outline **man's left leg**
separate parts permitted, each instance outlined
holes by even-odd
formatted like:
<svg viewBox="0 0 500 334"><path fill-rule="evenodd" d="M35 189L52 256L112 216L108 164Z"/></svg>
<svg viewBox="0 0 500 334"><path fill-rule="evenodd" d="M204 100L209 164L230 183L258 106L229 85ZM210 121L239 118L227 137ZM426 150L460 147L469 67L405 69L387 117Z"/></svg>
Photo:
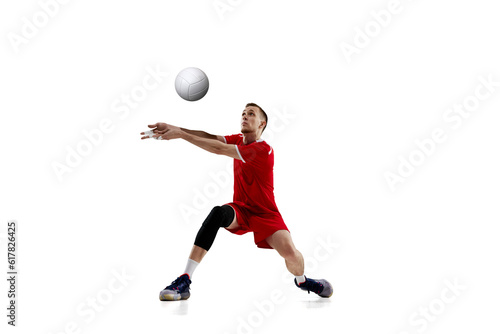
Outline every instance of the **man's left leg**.
<svg viewBox="0 0 500 334"><path fill-rule="evenodd" d="M285 260L286 266L289 272L295 276L294 280L297 287L309 292L312 291L322 297L331 297L333 290L331 284L327 281L323 279L315 280L317 279L311 279L304 276L304 260L302 255L296 248L293 242L289 231L285 230L279 230L267 238L266 239L267 243L281 255Z"/></svg>
<svg viewBox="0 0 500 334"><path fill-rule="evenodd" d="M279 230L266 239L267 243L281 255L285 259L285 263L288 270L291 273L295 276L300 276L304 275L304 260L302 255L296 248L292 240L290 233L286 230Z"/></svg>

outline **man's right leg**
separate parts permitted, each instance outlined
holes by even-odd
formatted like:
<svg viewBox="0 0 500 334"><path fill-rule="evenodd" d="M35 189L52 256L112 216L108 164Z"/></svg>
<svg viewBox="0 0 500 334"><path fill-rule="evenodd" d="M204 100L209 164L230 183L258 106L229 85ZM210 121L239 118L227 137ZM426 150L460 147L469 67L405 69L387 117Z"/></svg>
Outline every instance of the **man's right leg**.
<svg viewBox="0 0 500 334"><path fill-rule="evenodd" d="M194 270L204 257L212 245L220 226L229 229L236 229L239 227L234 209L228 205L224 205L221 207L215 207L205 220L197 235L191 251L185 273L186 273L191 277Z"/></svg>
<svg viewBox="0 0 500 334"><path fill-rule="evenodd" d="M231 230L239 227L234 209L228 205L214 207L203 223L197 235L188 260L184 274L179 277L170 285L160 292L160 300L173 300L188 299L190 295L189 291L189 287L193 273L197 266L201 261L211 247L214 241L220 226Z"/></svg>
<svg viewBox="0 0 500 334"><path fill-rule="evenodd" d="M195 245L193 245L189 258L190 259L198 263L200 263L208 251L204 249L199 246Z"/></svg>
<svg viewBox="0 0 500 334"><path fill-rule="evenodd" d="M232 225L237 225L236 215L234 209L228 205L214 207L203 223L197 234L191 254L189 258L199 263L211 247L214 241L220 227L231 228Z"/></svg>

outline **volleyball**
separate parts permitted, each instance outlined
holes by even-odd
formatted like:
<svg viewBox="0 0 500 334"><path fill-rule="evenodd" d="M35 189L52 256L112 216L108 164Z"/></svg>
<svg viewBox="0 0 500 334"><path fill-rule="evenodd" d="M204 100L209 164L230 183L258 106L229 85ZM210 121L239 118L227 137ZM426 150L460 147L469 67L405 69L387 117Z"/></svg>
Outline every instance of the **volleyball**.
<svg viewBox="0 0 500 334"><path fill-rule="evenodd" d="M209 87L209 82L208 78L204 72L198 68L192 67L188 67L179 72L175 80L175 88L178 95L185 100L190 101L195 101L199 100L205 96L208 91Z"/></svg>

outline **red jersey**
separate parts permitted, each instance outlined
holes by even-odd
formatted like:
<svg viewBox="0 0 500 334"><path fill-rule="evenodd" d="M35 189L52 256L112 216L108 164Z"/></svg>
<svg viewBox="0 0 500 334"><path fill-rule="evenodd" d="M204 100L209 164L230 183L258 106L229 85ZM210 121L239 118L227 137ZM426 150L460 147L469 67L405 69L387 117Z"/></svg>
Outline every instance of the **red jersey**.
<svg viewBox="0 0 500 334"><path fill-rule="evenodd" d="M274 158L274 153L273 148L261 139L246 145L243 142L243 134L236 134L234 135L224 136L226 143L235 145L241 160L234 159L234 190L233 201L243 203L251 209L255 214L264 213L279 213L274 196L273 174Z"/></svg>

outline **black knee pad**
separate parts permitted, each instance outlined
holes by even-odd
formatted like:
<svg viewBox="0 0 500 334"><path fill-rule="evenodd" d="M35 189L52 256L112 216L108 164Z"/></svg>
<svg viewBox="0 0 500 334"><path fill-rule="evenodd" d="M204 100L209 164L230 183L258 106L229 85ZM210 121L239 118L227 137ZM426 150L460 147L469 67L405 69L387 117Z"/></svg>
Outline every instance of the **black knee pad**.
<svg viewBox="0 0 500 334"><path fill-rule="evenodd" d="M211 227L212 226L223 227L227 227L231 224L234 217L234 211L232 207L228 205L221 206L215 206L207 217L203 223L203 226Z"/></svg>
<svg viewBox="0 0 500 334"><path fill-rule="evenodd" d="M203 223L196 237L194 244L208 251L212 245L215 239L217 233L220 227L227 227L231 224L233 220L235 215L234 210L231 206L227 205L214 207Z"/></svg>

